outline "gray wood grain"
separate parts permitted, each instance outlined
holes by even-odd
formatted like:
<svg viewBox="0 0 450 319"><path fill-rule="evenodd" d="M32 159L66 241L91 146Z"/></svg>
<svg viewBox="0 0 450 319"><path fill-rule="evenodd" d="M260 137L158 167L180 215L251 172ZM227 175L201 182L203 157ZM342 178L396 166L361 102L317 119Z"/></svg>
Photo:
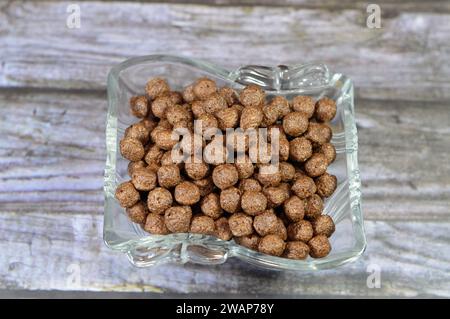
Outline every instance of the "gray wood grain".
<svg viewBox="0 0 450 319"><path fill-rule="evenodd" d="M381 29L369 29L365 27L367 13L363 8L330 10L264 6L246 7L165 4L154 4L87 2L81 2L82 24L80 29L68 29L65 24L67 2L12 2L0 6L0 42L6 44L0 53L0 87L47 87L93 89L103 89L108 71L113 65L131 57L159 52L177 54L204 59L231 68L250 63L275 65L314 61L326 62L333 69L347 74L355 80L358 95L365 98L416 100L450 100L449 84L450 68L447 62L450 50L448 13L399 12L386 10Z"/></svg>

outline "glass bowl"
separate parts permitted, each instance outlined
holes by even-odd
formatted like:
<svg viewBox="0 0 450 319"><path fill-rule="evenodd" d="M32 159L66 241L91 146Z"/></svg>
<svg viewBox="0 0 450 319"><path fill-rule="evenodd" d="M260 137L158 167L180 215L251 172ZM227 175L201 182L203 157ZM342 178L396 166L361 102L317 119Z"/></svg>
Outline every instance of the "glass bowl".
<svg viewBox="0 0 450 319"><path fill-rule="evenodd" d="M190 262L209 265L224 263L229 257L235 257L265 268L283 270L315 270L332 268L357 259L364 251L366 243L361 206L360 177L357 158L357 132L355 124L352 81L344 75L330 72L324 64L305 64L271 67L252 65L243 67L230 71L202 61L167 55L152 55L130 59L112 68L108 77L108 107L106 137L107 155L104 184L105 205L104 222L104 240L109 248L126 253L132 264L139 267L145 267L170 262L183 263ZM327 96L335 100L337 104L337 115L331 123L333 134L332 142L336 148L337 157L327 170L338 177L338 185L336 191L325 203L324 212L332 217L336 225L336 230L331 239L332 251L327 257L320 259L293 260L262 254L239 245L232 241L224 241L211 236L192 234L149 235L141 227L128 219L124 209L120 207L114 196L115 190L118 184L128 179L127 170L128 161L122 158L118 149L118 142L123 135L125 128L138 120L130 114L129 99L132 95L142 94L147 80L153 77L162 77L168 79L172 89L178 90L202 76L213 78L220 85L228 85L236 89L252 83L263 87L268 96L280 95L289 99L296 95L309 95L316 99Z"/></svg>

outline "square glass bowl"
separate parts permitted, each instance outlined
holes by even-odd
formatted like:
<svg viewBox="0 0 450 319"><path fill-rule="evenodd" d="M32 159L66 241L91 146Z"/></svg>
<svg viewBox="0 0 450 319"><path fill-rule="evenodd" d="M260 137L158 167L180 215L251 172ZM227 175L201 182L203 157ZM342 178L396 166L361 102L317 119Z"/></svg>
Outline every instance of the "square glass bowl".
<svg viewBox="0 0 450 319"><path fill-rule="evenodd" d="M171 262L184 263L217 264L224 263L229 257L236 257L252 264L266 268L282 270L315 270L332 268L354 260L362 254L366 246L361 207L360 177L357 158L357 132L355 123L353 97L353 85L350 79L344 75L330 72L324 64L311 64L270 67L252 65L244 66L232 71L201 61L166 55L153 55L129 59L111 69L108 78L108 107L106 137L107 155L104 184L105 205L104 222L104 240L109 248L126 253L131 263L139 267L144 267ZM337 176L338 186L333 195L325 201L324 212L332 217L336 225L336 230L331 239L332 251L326 258L318 259L294 260L262 254L239 245L232 241L224 241L211 236L192 234L151 235L143 231L141 227L128 219L124 209L120 207L114 196L117 185L129 179L127 172L128 161L121 156L118 148L119 140L123 137L125 128L138 120L130 114L129 101L131 96L144 93L145 84L150 78L159 77L167 79L172 89L181 90L185 86L202 76L206 76L216 81L219 86L228 85L238 90L251 83L261 86L265 90L268 97L280 95L290 99L297 95L308 95L316 99L327 96L335 100L337 104L337 115L331 123L333 134L332 142L336 148L337 154L336 160L329 166L328 172Z"/></svg>

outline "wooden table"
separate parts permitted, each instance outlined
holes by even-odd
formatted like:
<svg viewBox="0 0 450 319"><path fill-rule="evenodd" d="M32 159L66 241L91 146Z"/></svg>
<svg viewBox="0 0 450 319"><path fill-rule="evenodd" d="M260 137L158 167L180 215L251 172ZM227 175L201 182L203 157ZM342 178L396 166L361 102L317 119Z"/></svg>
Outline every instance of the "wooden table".
<svg viewBox="0 0 450 319"><path fill-rule="evenodd" d="M308 1L304 0L280 0L276 6L270 0L208 0L209 5L171 1L170 4L78 1L81 9L81 28L69 29L66 25L68 1L1 1L0 8L0 296L105 296L99 292L147 293L151 296L166 296L171 293L204 295L219 294L345 297L349 296L404 297L429 296L450 296L450 7L449 1L378 1L381 7L382 29L366 28L366 2L345 0ZM360 147L359 158L363 184L363 206L368 242L366 254L356 262L334 270L311 273L273 272L249 268L242 262L231 260L222 266L171 265L149 269L134 269L122 254L111 252L102 242L103 204L102 186L105 157L106 75L111 67L127 58L157 52L203 58L227 67L253 63L273 65L313 61L321 61L353 78L356 86L356 108ZM369 288L366 283L372 267L381 268L381 288ZM90 291L82 295L76 291Z"/></svg>

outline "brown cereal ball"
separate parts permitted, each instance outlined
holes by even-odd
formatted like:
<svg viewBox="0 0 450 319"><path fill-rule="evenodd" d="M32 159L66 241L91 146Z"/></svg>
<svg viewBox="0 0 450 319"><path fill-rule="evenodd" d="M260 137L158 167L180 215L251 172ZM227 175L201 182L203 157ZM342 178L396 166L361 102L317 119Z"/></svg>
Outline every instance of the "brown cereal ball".
<svg viewBox="0 0 450 319"><path fill-rule="evenodd" d="M139 122L136 124L142 124L150 133L158 124L158 123L153 117L151 118L145 118L143 119Z"/></svg>
<svg viewBox="0 0 450 319"><path fill-rule="evenodd" d="M253 250L257 250L260 238L260 236L255 233L249 235L238 237L235 238L235 241L240 245Z"/></svg>
<svg viewBox="0 0 450 319"><path fill-rule="evenodd" d="M241 159L238 157L235 164L234 164L238 172L239 179L244 179L248 178L252 176L254 172L254 166L249 157L245 154Z"/></svg>
<svg viewBox="0 0 450 319"><path fill-rule="evenodd" d="M170 165L164 165L159 168L157 173L159 185L166 188L170 188L174 187L180 183L181 181L180 169L179 168L176 164L172 164Z"/></svg>
<svg viewBox="0 0 450 319"><path fill-rule="evenodd" d="M251 84L251 85L246 86L243 90L241 90L239 95L239 99L242 105L246 107L260 107L264 102L265 98L265 94L264 92L259 86Z"/></svg>
<svg viewBox="0 0 450 319"><path fill-rule="evenodd" d="M305 133L305 137L309 139L312 142L320 145L325 143L330 142L332 136L332 132L330 127L328 125L319 123L310 122L308 128L307 132Z"/></svg>
<svg viewBox="0 0 450 319"><path fill-rule="evenodd" d="M251 178L246 178L248 179L242 179L239 184L239 188L242 193L246 191L262 192L262 187L259 182L255 179Z"/></svg>
<svg viewBox="0 0 450 319"><path fill-rule="evenodd" d="M230 187L226 189L221 191L220 196L220 205L226 212L231 213L235 213L239 208L240 210L240 204L241 192L238 188L234 187Z"/></svg>
<svg viewBox="0 0 450 319"><path fill-rule="evenodd" d="M161 165L157 163L152 162L150 163L146 166L149 170L155 171L153 172L157 173L158 170Z"/></svg>
<svg viewBox="0 0 450 319"><path fill-rule="evenodd" d="M316 119L321 122L328 122L332 120L335 116L337 110L335 101L329 98L325 97L317 101L315 109L315 115L314 113Z"/></svg>
<svg viewBox="0 0 450 319"><path fill-rule="evenodd" d="M151 104L151 110L154 116L155 116L161 119L166 117L166 111L170 106L174 105L173 101L170 97L169 95L164 95L155 99Z"/></svg>
<svg viewBox="0 0 450 319"><path fill-rule="evenodd" d="M202 131L203 135L208 129L217 129L218 127L218 122L216 118L213 115L205 113L198 117L198 120L201 121L202 127Z"/></svg>
<svg viewBox="0 0 450 319"><path fill-rule="evenodd" d="M138 202L140 198L139 192L136 190L131 181L126 182L122 183L117 187L115 194L115 196L121 206L127 208L132 206Z"/></svg>
<svg viewBox="0 0 450 319"><path fill-rule="evenodd" d="M161 160L164 154L164 151L160 149L157 145L152 145L148 150L146 155L144 159L147 164L154 163L160 164L161 162Z"/></svg>
<svg viewBox="0 0 450 319"><path fill-rule="evenodd" d="M216 233L215 224L214 220L211 217L203 215L197 215L192 218L192 219L190 227L190 232L193 233L209 235L213 235Z"/></svg>
<svg viewBox="0 0 450 319"><path fill-rule="evenodd" d="M123 157L131 161L138 161L142 159L144 157L145 153L144 146L139 140L125 137L120 142L120 152Z"/></svg>
<svg viewBox="0 0 450 319"><path fill-rule="evenodd" d="M166 226L163 216L153 213L151 213L147 215L146 221L144 226L144 230L152 234L159 235L165 235L170 233L169 229Z"/></svg>
<svg viewBox="0 0 450 319"><path fill-rule="evenodd" d="M276 129L277 131L278 129L278 134L280 139L282 139L287 138L287 137L284 131L282 124L273 124L275 125L270 125L267 129L267 136L268 142L271 142L272 138L272 131Z"/></svg>
<svg viewBox="0 0 450 319"><path fill-rule="evenodd" d="M324 235L320 235L313 237L308 243L308 245L310 249L310 256L314 258L322 258L328 255L331 250L331 246L329 241L327 237Z"/></svg>
<svg viewBox="0 0 450 319"><path fill-rule="evenodd" d="M326 172L326 170L328 166L327 164L327 160L324 154L320 153L315 153L306 161L304 167L305 171L308 175L312 177L316 177L321 175Z"/></svg>
<svg viewBox="0 0 450 319"><path fill-rule="evenodd" d="M280 162L279 165L279 169L281 177L281 181L284 182L288 182L292 180L293 180L295 173L295 168L291 163L285 162Z"/></svg>
<svg viewBox="0 0 450 319"><path fill-rule="evenodd" d="M293 98L292 103L292 109L297 112L301 112L301 113L305 114L308 119L312 117L314 113L315 109L314 99L313 101L312 97L306 96L297 96Z"/></svg>
<svg viewBox="0 0 450 319"><path fill-rule="evenodd" d="M230 229L233 235L237 237L249 235L253 233L253 221L252 217L247 215L243 213L235 213L228 219Z"/></svg>
<svg viewBox="0 0 450 319"><path fill-rule="evenodd" d="M178 104L174 104L167 107L165 114L167 120L171 125L175 125L177 123L182 121L186 121L190 116L189 112L182 106Z"/></svg>
<svg viewBox="0 0 450 319"><path fill-rule="evenodd" d="M336 150L332 143L325 143L321 145L320 145L318 149L318 152L324 154L326 158L328 165L335 161L336 155Z"/></svg>
<svg viewBox="0 0 450 319"><path fill-rule="evenodd" d="M173 233L177 233L188 232L189 230L192 214L192 209L188 206L174 206L169 208L165 211L164 216L165 224L169 230Z"/></svg>
<svg viewBox="0 0 450 319"><path fill-rule="evenodd" d="M131 177L133 173L134 170L139 168L143 168L147 166L145 162L141 160L139 161L133 162L129 162L128 167L128 175Z"/></svg>
<svg viewBox="0 0 450 319"><path fill-rule="evenodd" d="M250 191L246 191L242 194L241 201L241 206L244 212L248 214L253 216L257 215L261 213L266 209L267 205L267 199L263 193L262 192Z"/></svg>
<svg viewBox="0 0 450 319"><path fill-rule="evenodd" d="M277 121L279 114L279 112L277 108L271 105L267 105L263 107L263 116L264 114L263 120L261 125L265 127L269 126L273 124Z"/></svg>
<svg viewBox="0 0 450 319"><path fill-rule="evenodd" d="M322 197L327 197L331 196L336 189L337 185L337 180L336 176L326 173L324 173L324 174L316 179L317 193L319 195Z"/></svg>
<svg viewBox="0 0 450 319"><path fill-rule="evenodd" d="M167 165L176 164L180 166L180 168L183 167L183 163L178 161L178 159L173 157L172 151L166 151L161 158L160 164L163 165Z"/></svg>
<svg viewBox="0 0 450 319"><path fill-rule="evenodd" d="M299 136L305 132L308 128L309 123L308 119L303 113L299 112L292 112L288 114L283 118L283 128L285 133L291 136L295 137Z"/></svg>
<svg viewBox="0 0 450 319"><path fill-rule="evenodd" d="M273 234L278 228L279 227L278 220L277 216L271 211L269 210L270 211L266 211L261 214L254 217L253 226L256 231L260 236L264 236L269 234Z"/></svg>
<svg viewBox="0 0 450 319"><path fill-rule="evenodd" d="M146 168L140 168L134 170L132 176L132 182L134 186L137 190L144 191L149 191L155 188L157 183L157 178L156 174L153 170Z"/></svg>
<svg viewBox="0 0 450 319"><path fill-rule="evenodd" d="M324 235L328 237L329 237L334 233L335 229L335 225L331 217L327 215L321 215L311 222L313 227L314 232L314 236L320 235Z"/></svg>
<svg viewBox="0 0 450 319"><path fill-rule="evenodd" d="M182 93L182 97L184 101L188 103L192 103L195 99L196 97L193 90L193 85L186 86Z"/></svg>
<svg viewBox="0 0 450 319"><path fill-rule="evenodd" d="M240 117L242 113L242 112L244 108L245 107L240 104L234 104L230 107L237 110L239 114Z"/></svg>
<svg viewBox="0 0 450 319"><path fill-rule="evenodd" d="M317 189L313 179L305 175L302 175L297 178L292 185L291 189L300 199L304 199L311 196L315 193Z"/></svg>
<svg viewBox="0 0 450 319"><path fill-rule="evenodd" d="M228 106L226 101L221 95L217 93L213 93L206 98L203 103L203 107L206 113L213 114L214 114L219 111L227 108Z"/></svg>
<svg viewBox="0 0 450 319"><path fill-rule="evenodd" d="M143 96L135 96L131 98L130 99L130 108L133 115L139 118L143 118L147 116L149 109L148 101L147 97Z"/></svg>
<svg viewBox="0 0 450 319"><path fill-rule="evenodd" d="M183 102L183 98L182 93L176 91L172 91L167 94L170 98L173 104L181 104Z"/></svg>
<svg viewBox="0 0 450 319"><path fill-rule="evenodd" d="M215 221L216 236L220 239L227 241L231 239L233 235L232 234L229 226L228 219L225 217L221 217Z"/></svg>
<svg viewBox="0 0 450 319"><path fill-rule="evenodd" d="M238 102L238 97L234 89L224 86L226 87L222 87L219 91L219 93L226 101L228 106L231 106L237 102Z"/></svg>
<svg viewBox="0 0 450 319"><path fill-rule="evenodd" d="M206 113L203 107L203 101L195 100L197 101L192 102L191 109L194 116L194 117L198 119L201 115Z"/></svg>
<svg viewBox="0 0 450 319"><path fill-rule="evenodd" d="M289 198L289 194L284 188L280 186L276 187L272 186L268 186L263 189L263 192L267 199L270 207L277 207L281 205L285 201Z"/></svg>
<svg viewBox="0 0 450 319"><path fill-rule="evenodd" d="M184 205L192 205L200 201L200 191L198 187L198 186L193 183L188 181L184 181L179 184L175 187L174 194L175 199L179 204Z"/></svg>
<svg viewBox="0 0 450 319"><path fill-rule="evenodd" d="M308 242L313 236L313 230L312 226L310 222L305 220L300 220L300 221L290 224L287 229L288 233L288 237L290 240Z"/></svg>
<svg viewBox="0 0 450 319"><path fill-rule="evenodd" d="M262 253L263 253L275 256L281 256L285 248L285 243L279 236L271 234L261 238L258 245L258 250Z"/></svg>
<svg viewBox="0 0 450 319"><path fill-rule="evenodd" d="M140 201L134 205L128 208L126 208L126 212L131 221L132 221L139 224L143 224L145 223L148 212L148 210L146 206Z"/></svg>
<svg viewBox="0 0 450 319"><path fill-rule="evenodd" d="M223 212L220 203L219 195L215 193L210 193L208 194L202 198L200 206L201 210L205 215L209 216L214 219L215 219L219 218L222 214Z"/></svg>
<svg viewBox="0 0 450 319"><path fill-rule="evenodd" d="M282 219L278 217L277 220L277 228L273 234L278 236L285 241L286 239L287 241L287 229Z"/></svg>
<svg viewBox="0 0 450 319"><path fill-rule="evenodd" d="M167 189L159 187L157 187L148 193L147 200L147 206L150 212L158 214L161 214L165 212L165 210L171 207L173 202L172 195Z"/></svg>
<svg viewBox="0 0 450 319"><path fill-rule="evenodd" d="M260 107L250 106L246 106L242 111L241 117L240 120L240 126L243 130L252 129L256 129L261 125L263 118L263 112Z"/></svg>
<svg viewBox="0 0 450 319"><path fill-rule="evenodd" d="M186 172L186 173L191 179L198 180L203 179L208 174L209 170L209 165L203 162L198 163L194 162L195 161L192 157L190 163L185 163L184 168Z"/></svg>
<svg viewBox="0 0 450 319"><path fill-rule="evenodd" d="M318 195L314 194L312 195L306 199L305 212L305 218L312 220L319 216L322 213L324 205L322 198Z"/></svg>
<svg viewBox="0 0 450 319"><path fill-rule="evenodd" d="M293 195L295 196L290 197L284 204L284 212L288 219L293 222L297 222L303 219L304 218L305 210L305 202L297 196Z"/></svg>
<svg viewBox="0 0 450 319"><path fill-rule="evenodd" d="M160 119L158 122L157 128L168 129L170 130L172 128L171 124L167 121L167 119L163 118L165 119Z"/></svg>
<svg viewBox="0 0 450 319"><path fill-rule="evenodd" d="M211 177L207 177L199 180L193 180L193 183L197 185L199 187L200 193L202 197L207 195L207 194L211 193L214 188L214 184Z"/></svg>
<svg viewBox="0 0 450 319"><path fill-rule="evenodd" d="M215 114L218 121L218 125L220 129L224 131L228 128L236 128L239 123L239 113L237 109L229 107L229 108L222 109L216 112Z"/></svg>
<svg viewBox="0 0 450 319"><path fill-rule="evenodd" d="M290 153L290 143L287 138L283 137L279 139L279 160L282 161L286 161L289 159Z"/></svg>
<svg viewBox="0 0 450 319"><path fill-rule="evenodd" d="M148 96L153 100L158 97L169 93L170 92L170 88L166 80L165 80L161 78L153 78L146 83L146 87L145 89Z"/></svg>
<svg viewBox="0 0 450 319"><path fill-rule="evenodd" d="M216 186L222 190L232 186L238 182L239 178L238 172L235 166L231 164L223 164L214 168L212 175L213 181Z"/></svg>
<svg viewBox="0 0 450 319"><path fill-rule="evenodd" d="M292 259L302 260L307 258L310 250L308 245L305 243L301 241L291 241L286 243L286 247L283 256L287 258Z"/></svg>
<svg viewBox="0 0 450 319"><path fill-rule="evenodd" d="M215 82L213 80L206 78L199 78L195 83L193 89L193 91L196 97L201 100L205 100L209 96L217 91L217 87Z"/></svg>
<svg viewBox="0 0 450 319"><path fill-rule="evenodd" d="M277 111L278 115L278 119L280 119L289 114L291 111L288 100L284 97L280 96L275 96L272 100L269 105Z"/></svg>
<svg viewBox="0 0 450 319"><path fill-rule="evenodd" d="M172 132L171 130L161 129L155 136L154 143L160 148L167 151L172 149L179 141L176 138L176 136L172 137Z"/></svg>
<svg viewBox="0 0 450 319"><path fill-rule="evenodd" d="M311 142L307 139L303 137L298 137L289 142L289 155L290 159L295 160L293 161L303 162L307 160L312 154L312 146Z"/></svg>
<svg viewBox="0 0 450 319"><path fill-rule="evenodd" d="M274 171L269 168L269 166L264 164L265 165L260 166L258 174L256 176L257 179L262 185L267 186L278 186L281 182L281 175L280 171L275 168L275 170Z"/></svg>

